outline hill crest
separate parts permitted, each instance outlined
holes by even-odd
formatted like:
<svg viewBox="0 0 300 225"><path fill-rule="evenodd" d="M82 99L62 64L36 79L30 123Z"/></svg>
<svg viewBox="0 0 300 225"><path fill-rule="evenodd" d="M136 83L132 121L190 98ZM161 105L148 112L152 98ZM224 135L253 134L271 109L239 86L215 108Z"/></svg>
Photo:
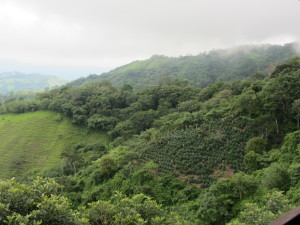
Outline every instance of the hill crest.
<svg viewBox="0 0 300 225"><path fill-rule="evenodd" d="M285 62L291 57L299 55L296 42L284 45L251 45L243 46L227 49L218 49L192 56L169 57L161 55L155 55L145 60L138 60L128 64L116 68L106 73L99 75L93 74L85 78L80 78L67 84L70 86L78 86L89 83L98 82L104 80L110 81L114 86L119 87L125 84L129 84L136 89L143 89L155 85L159 85L162 79L166 77L173 79L183 79L188 81L191 85L202 88L219 81L228 81L236 79L243 79L251 76L258 71L266 76L270 76L276 66Z"/></svg>

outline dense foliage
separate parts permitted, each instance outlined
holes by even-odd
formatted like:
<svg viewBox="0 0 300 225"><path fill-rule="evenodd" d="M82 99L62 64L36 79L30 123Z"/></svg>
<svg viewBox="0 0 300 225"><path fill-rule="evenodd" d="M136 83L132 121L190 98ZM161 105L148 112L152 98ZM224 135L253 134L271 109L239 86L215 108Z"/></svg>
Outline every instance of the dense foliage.
<svg viewBox="0 0 300 225"><path fill-rule="evenodd" d="M52 179L42 179L38 177L30 185L20 184L13 179L5 181L0 181L0 224L35 224L53 225L62 224L75 225L120 224L153 224L157 225L160 224L181 225L186 223L177 213L167 213L154 201L142 194L134 195L132 198L128 198L119 193L115 194L111 201L99 201L90 203L87 207L82 207L77 210L73 210L69 201L66 197L59 195L59 191L62 187Z"/></svg>
<svg viewBox="0 0 300 225"><path fill-rule="evenodd" d="M188 85L186 81L178 79L142 90L133 90L132 86L126 84L119 88L112 86L110 82L106 81L75 87L66 86L39 94L33 101L10 101L1 107L1 112L23 112L42 109L53 110L71 118L73 123L94 130L106 131L110 138L110 143L80 144L69 146L61 155L64 162L40 175L54 178L63 187L62 192L73 204L65 209L72 224L78 221L94 224L182 224L186 223L207 225L240 224L267 224L288 210L300 204L300 133L299 129L300 73L300 58L296 57L275 68L270 78L255 72L250 78L225 82L217 82L202 89ZM49 219L35 216L34 212L40 208L35 208L23 214L12 208L6 219L33 219L37 222ZM46 211L48 203L43 204L40 199L35 207L44 206ZM55 197L51 202L60 201L62 197ZM21 178L26 181L33 176L29 175Z"/></svg>
<svg viewBox="0 0 300 225"><path fill-rule="evenodd" d="M219 81L227 81L237 79L243 79L248 77L257 72L261 72L266 76L270 76L276 66L284 62L290 57L299 55L295 50L295 44L287 44L283 46L276 45L248 46L243 46L230 49L218 50L213 50L207 53L203 53L193 56L169 57L156 55L147 60L137 61L100 75L91 75L86 78L81 78L69 83L70 86L77 86L88 83L98 82L104 80L109 80L115 86L120 87L125 83L132 85L135 89L139 89L160 84L166 84L170 83L170 79L174 79L178 78L187 80L191 85L202 88Z"/></svg>

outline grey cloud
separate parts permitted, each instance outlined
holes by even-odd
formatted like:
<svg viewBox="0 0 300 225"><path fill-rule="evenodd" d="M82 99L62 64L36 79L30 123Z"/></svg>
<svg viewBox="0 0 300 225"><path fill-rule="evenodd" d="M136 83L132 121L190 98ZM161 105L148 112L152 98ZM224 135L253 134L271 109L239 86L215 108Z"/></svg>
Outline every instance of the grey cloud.
<svg viewBox="0 0 300 225"><path fill-rule="evenodd" d="M13 59L24 63L66 66L114 67L132 60L145 58L155 54L178 55L193 54L219 47L230 47L238 44L272 42L281 43L300 39L300 31L298 27L300 16L300 1L295 0L167 0L58 0L13 0L0 2L0 28L1 32L0 41L0 59Z"/></svg>

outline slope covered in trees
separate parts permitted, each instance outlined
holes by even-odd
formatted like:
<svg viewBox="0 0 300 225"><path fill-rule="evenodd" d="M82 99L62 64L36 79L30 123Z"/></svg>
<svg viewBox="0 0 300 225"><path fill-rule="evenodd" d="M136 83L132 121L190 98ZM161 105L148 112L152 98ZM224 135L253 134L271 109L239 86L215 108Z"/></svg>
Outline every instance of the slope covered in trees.
<svg viewBox="0 0 300 225"><path fill-rule="evenodd" d="M141 89L162 83L166 84L170 83L170 79L174 79L178 78L187 80L191 85L202 88L218 81L227 81L237 79L243 79L249 77L255 72L259 72L268 77L276 66L284 62L289 58L300 54L295 51L295 44L287 44L283 46L275 45L243 46L230 49L218 50L213 50L207 53L203 53L193 56L169 57L157 55L145 60L137 61L131 63L127 65L122 66L111 71L100 75L91 75L86 78L81 78L69 83L70 86L78 86L84 84L105 80L109 80L115 87L120 87L124 84L129 84L136 89Z"/></svg>
<svg viewBox="0 0 300 225"><path fill-rule="evenodd" d="M75 87L63 87L38 94L36 98L28 101L18 100L3 104L0 109L2 113L12 112L19 113L38 110L51 110L71 118L72 122L97 133L105 131L110 137L109 143L92 145L81 141L61 154L64 164L59 164L39 173L43 176L53 178L63 187L62 192L53 197L37 198L33 208L25 212L11 207L11 203L1 202L0 214L5 221L42 221L42 224L47 224L49 212L41 215L41 211L50 212L61 204L67 206L60 209L64 217L57 213L57 218L70 218L69 224L77 224L82 221L88 224L199 224L204 225L267 224L288 210L300 204L299 150L300 142L299 130L300 110L300 58L296 57L275 68L270 77L265 77L256 72L249 78L223 82L217 82L202 89L189 85L184 81L179 79L141 90L134 90L129 84L116 88L106 81ZM31 181L32 176L18 178ZM12 185L7 180L2 185ZM68 205L70 200L73 210Z"/></svg>

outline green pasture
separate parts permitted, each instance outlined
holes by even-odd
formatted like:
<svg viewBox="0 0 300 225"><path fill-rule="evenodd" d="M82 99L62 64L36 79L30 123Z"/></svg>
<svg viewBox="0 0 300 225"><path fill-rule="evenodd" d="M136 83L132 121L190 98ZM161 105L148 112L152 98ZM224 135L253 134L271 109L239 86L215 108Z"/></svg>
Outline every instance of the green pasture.
<svg viewBox="0 0 300 225"><path fill-rule="evenodd" d="M4 114L0 115L0 178L8 178L20 174L25 173L32 169L40 170L42 171L50 168L54 165L60 162L60 155L62 151L67 150L76 144L81 143L91 144L99 142L107 142L107 138L106 134L99 132L93 132L89 131L85 128L76 126L71 123L70 119L63 117L58 113L49 111L40 111L21 114Z"/></svg>

